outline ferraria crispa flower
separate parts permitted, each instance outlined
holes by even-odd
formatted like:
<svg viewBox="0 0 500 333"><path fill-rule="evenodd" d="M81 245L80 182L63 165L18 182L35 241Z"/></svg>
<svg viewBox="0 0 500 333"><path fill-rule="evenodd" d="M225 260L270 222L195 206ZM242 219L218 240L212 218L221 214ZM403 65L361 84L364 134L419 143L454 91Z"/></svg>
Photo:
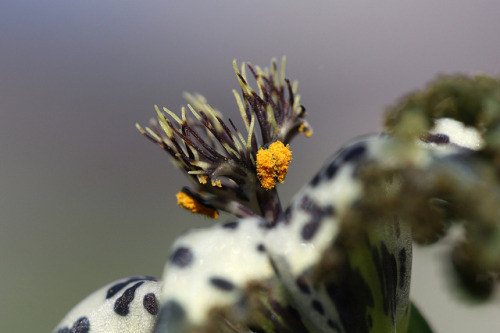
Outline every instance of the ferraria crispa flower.
<svg viewBox="0 0 500 333"><path fill-rule="evenodd" d="M430 333L431 329L410 299L412 243L431 244L441 239L452 225L463 228L463 237L455 242L450 261L461 286L477 298L488 299L494 291L500 269L500 84L494 77L443 76L423 90L405 97L387 111L384 134L361 138L343 147L296 196L288 208L282 212L275 184L284 181L291 159L290 141L297 134L312 135L295 88L284 76L284 60L279 72L274 60L269 71L247 65L258 86L255 91L248 83L245 64L234 67L241 89L241 95L233 91L246 130L242 133L230 119L226 120L199 95L186 95L189 104L178 115L165 108L161 111L156 107L158 117L148 128L136 127L149 139L168 152L195 184L192 188L185 187L177 195L178 204L187 210L216 218L220 209L233 214L239 219L183 234L173 245L161 281L145 276L133 277L117 281L92 294L65 317L55 332L100 332L215 333L226 332L257 333L319 332L354 333Z"/></svg>

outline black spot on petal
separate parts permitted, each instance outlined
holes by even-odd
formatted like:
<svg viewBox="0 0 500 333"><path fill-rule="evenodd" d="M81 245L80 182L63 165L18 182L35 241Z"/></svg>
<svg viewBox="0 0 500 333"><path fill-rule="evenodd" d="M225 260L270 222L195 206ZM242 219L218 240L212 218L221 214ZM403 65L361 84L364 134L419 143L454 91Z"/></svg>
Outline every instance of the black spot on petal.
<svg viewBox="0 0 500 333"><path fill-rule="evenodd" d="M303 277L301 276L296 280L296 284L300 291L305 294L310 294L311 292L309 285L307 283Z"/></svg>
<svg viewBox="0 0 500 333"><path fill-rule="evenodd" d="M302 198L301 199L299 204L299 208L303 210L312 214L314 214L315 211L319 210L319 208L315 202L307 195L306 195Z"/></svg>
<svg viewBox="0 0 500 333"><path fill-rule="evenodd" d="M343 159L344 162L354 161L362 157L365 153L367 149L365 145L361 145L357 145L351 148L348 148L345 152Z"/></svg>
<svg viewBox="0 0 500 333"><path fill-rule="evenodd" d="M421 140L428 143L443 144L449 144L450 142L450 137L444 134L428 134L427 137L422 138Z"/></svg>
<svg viewBox="0 0 500 333"><path fill-rule="evenodd" d="M114 306L114 312L119 315L122 316L127 316L129 312L129 307L130 303L134 300L136 289L144 283L145 282L138 282L133 286L129 288L115 301Z"/></svg>
<svg viewBox="0 0 500 333"><path fill-rule="evenodd" d="M229 222L225 223L222 227L228 229L233 229L231 230L237 229L238 225L239 225L237 221L233 221L235 222Z"/></svg>
<svg viewBox="0 0 500 333"><path fill-rule="evenodd" d="M317 312L322 315L326 314L325 313L323 306L318 300L313 300L311 303L312 308Z"/></svg>
<svg viewBox="0 0 500 333"><path fill-rule="evenodd" d="M223 278L217 277L213 277L211 278L210 279L210 283L217 288L224 291L232 291L235 287L235 285L231 282Z"/></svg>
<svg viewBox="0 0 500 333"><path fill-rule="evenodd" d="M159 311L157 298L156 298L155 294L151 293L149 293L145 295L143 299L143 305L147 312L151 314L152 315L156 315L158 312Z"/></svg>
<svg viewBox="0 0 500 333"><path fill-rule="evenodd" d="M325 215L332 217L336 215L336 211L334 206L332 205L328 205L321 210L321 215L323 216L327 216Z"/></svg>
<svg viewBox="0 0 500 333"><path fill-rule="evenodd" d="M159 281L155 278L150 276L138 276L136 277L132 277L129 279L123 282L114 285L107 290L106 300L112 297L130 283L138 281Z"/></svg>
<svg viewBox="0 0 500 333"><path fill-rule="evenodd" d="M316 174L310 183L310 185L313 187L315 187L320 183L321 177L319 173L317 174Z"/></svg>
<svg viewBox="0 0 500 333"><path fill-rule="evenodd" d="M312 221L307 223L302 227L301 234L302 239L308 241L312 239L315 235L319 227L320 223L316 221Z"/></svg>
<svg viewBox="0 0 500 333"><path fill-rule="evenodd" d="M338 164L337 166L336 162L332 162L327 168L326 173L326 175L328 179L332 179L336 174L338 170Z"/></svg>
<svg viewBox="0 0 500 333"><path fill-rule="evenodd" d="M88 318L86 317L81 317L75 322L71 330L71 333L88 333L90 329L90 322Z"/></svg>
<svg viewBox="0 0 500 333"><path fill-rule="evenodd" d="M336 212L334 206L330 204L322 208L322 207L318 205L315 201L308 196L306 195L301 199L299 204L299 208L305 211L311 215L314 220L320 219L324 216L326 215L330 215L332 216L336 214Z"/></svg>
<svg viewBox="0 0 500 333"><path fill-rule="evenodd" d="M190 265L194 257L194 256L191 250L185 247L178 247L172 254L170 258L171 262L175 265L181 268L182 268L186 267Z"/></svg>
<svg viewBox="0 0 500 333"><path fill-rule="evenodd" d="M266 250L265 246L261 243L259 245L258 243L257 250L257 251L261 252L265 252Z"/></svg>

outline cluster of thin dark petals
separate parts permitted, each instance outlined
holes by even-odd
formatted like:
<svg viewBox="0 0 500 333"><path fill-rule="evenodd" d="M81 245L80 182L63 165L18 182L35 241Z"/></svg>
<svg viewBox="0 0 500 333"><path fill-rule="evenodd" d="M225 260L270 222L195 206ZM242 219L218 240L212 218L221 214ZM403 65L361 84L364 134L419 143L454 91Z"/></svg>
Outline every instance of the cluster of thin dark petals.
<svg viewBox="0 0 500 333"><path fill-rule="evenodd" d="M245 128L244 134L240 132L231 119L225 121L220 112L208 105L202 95L184 95L189 104L182 108L180 117L164 107L162 111L156 106L157 119L150 122L150 126L144 129L137 125L140 132L153 142L169 153L175 161L189 176L195 184L194 189L184 188L182 198L190 198L189 204L179 201L180 205L193 211L193 204L214 211L218 209L240 216L260 215L272 222L281 214L281 208L275 189L263 188L257 176L257 154L260 149L266 149L273 143L279 141L288 148L288 144L296 134L312 135L312 130L304 118L306 114L305 109L299 102L300 96L296 94L297 83L292 84L284 77L285 58L279 72L276 60L272 61L270 69L263 69L243 63L240 69L233 63L242 92L233 91ZM257 84L257 91L250 87L246 74L247 67Z"/></svg>

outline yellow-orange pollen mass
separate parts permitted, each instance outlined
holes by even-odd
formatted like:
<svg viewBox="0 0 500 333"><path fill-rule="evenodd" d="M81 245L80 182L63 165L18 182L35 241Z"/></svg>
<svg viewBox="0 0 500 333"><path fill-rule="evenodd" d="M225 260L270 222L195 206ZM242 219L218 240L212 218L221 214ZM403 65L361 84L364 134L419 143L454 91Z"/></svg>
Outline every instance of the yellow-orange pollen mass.
<svg viewBox="0 0 500 333"><path fill-rule="evenodd" d="M189 210L194 213L205 215L212 218L217 218L220 216L215 209L205 206L200 203L195 199L183 191L179 191L176 196L178 205L179 205L185 209Z"/></svg>
<svg viewBox="0 0 500 333"><path fill-rule="evenodd" d="M298 129L299 133L303 134L307 137L311 137L313 133L313 131L308 127L303 124L301 124Z"/></svg>
<svg viewBox="0 0 500 333"><path fill-rule="evenodd" d="M256 169L257 167L257 175L262 187L266 189L271 189L275 187L276 181L283 183L288 170L288 165L292 158L292 152L289 148L288 143L286 146L280 141L276 141L270 145L267 149L260 148L257 154Z"/></svg>

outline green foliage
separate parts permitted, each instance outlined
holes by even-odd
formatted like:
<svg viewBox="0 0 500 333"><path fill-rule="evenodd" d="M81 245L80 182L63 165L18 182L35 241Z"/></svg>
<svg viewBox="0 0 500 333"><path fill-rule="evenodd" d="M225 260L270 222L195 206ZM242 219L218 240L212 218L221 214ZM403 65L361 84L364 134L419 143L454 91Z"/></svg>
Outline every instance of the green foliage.
<svg viewBox="0 0 500 333"><path fill-rule="evenodd" d="M409 324L407 333L433 333L433 331L428 323L414 303L412 301L411 306Z"/></svg>

